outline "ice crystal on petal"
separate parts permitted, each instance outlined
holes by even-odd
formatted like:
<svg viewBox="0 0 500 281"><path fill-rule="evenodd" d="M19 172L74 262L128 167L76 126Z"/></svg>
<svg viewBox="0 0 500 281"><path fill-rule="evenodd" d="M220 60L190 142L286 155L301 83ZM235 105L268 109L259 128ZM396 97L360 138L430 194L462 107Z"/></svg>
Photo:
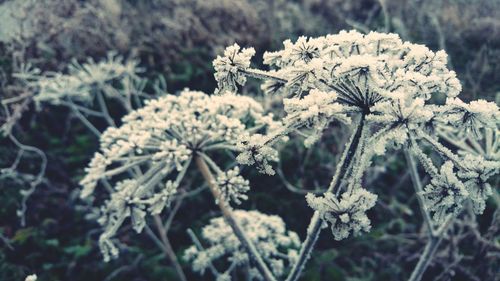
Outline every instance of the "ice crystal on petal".
<svg viewBox="0 0 500 281"><path fill-rule="evenodd" d="M284 100L284 109L287 114L283 122L285 127L296 128L302 127L313 128L313 131L310 137L306 139L305 144L307 147L313 144L321 135L323 131L334 119L341 120L345 123L350 123L350 118L344 113L344 107L336 101L337 95L333 92L324 92L317 90L311 90L309 94L303 98L292 98Z"/></svg>
<svg viewBox="0 0 500 281"><path fill-rule="evenodd" d="M333 193L327 193L322 197L317 197L312 194L307 194L306 199L311 208L319 212L323 220L329 222L331 225L331 229L335 240L342 240L346 238L352 233L356 235L363 231L367 232L371 229L370 221L366 215L366 211L374 206L377 198L377 196L364 189L358 187L350 194L344 193L339 200Z"/></svg>
<svg viewBox="0 0 500 281"><path fill-rule="evenodd" d="M263 214L257 211L251 211L235 210L234 216L248 237L254 244L257 250L268 265L273 274L277 277L283 277L293 262L289 257L293 258L297 255L297 251L300 246L300 242L296 233L286 230L286 226L281 218L277 216L272 216ZM244 248L233 232L231 228L222 217L211 219L209 224L202 229L202 237L208 246L203 249L198 248L194 245L188 248L184 253L184 259L191 262L193 270L202 274L208 269L211 263L218 262L224 262L230 266L229 270L218 275L226 275L235 270L248 268L255 280L263 280L255 265L251 263L249 258Z"/></svg>

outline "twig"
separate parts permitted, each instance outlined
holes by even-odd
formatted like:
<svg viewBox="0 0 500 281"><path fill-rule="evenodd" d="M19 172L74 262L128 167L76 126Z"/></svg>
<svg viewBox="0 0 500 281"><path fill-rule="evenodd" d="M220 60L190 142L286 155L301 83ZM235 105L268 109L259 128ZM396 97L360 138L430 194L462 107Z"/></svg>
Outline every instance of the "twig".
<svg viewBox="0 0 500 281"><path fill-rule="evenodd" d="M207 182L212 193L226 221L233 231L238 239L246 250L249 256L255 263L264 280L269 281L274 281L276 280L258 252L251 240L246 235L239 224L235 219L232 210L225 201L221 199L221 193L219 188L217 187L215 179L211 172L209 167L202 156L197 155L195 158L196 165Z"/></svg>
<svg viewBox="0 0 500 281"><path fill-rule="evenodd" d="M154 217L154 221L158 232L160 236L161 241L163 245L163 249L165 253L168 257L172 263L177 273L177 274L182 281L187 281L186 277L183 271L181 266L178 261L177 257L175 253L167 236L167 230L164 226L159 215L155 215Z"/></svg>
<svg viewBox="0 0 500 281"><path fill-rule="evenodd" d="M302 245L298 258L286 280L289 281L294 281L298 279L312 251L321 231L322 220L321 219L318 211L315 211L307 230L307 235L306 239ZM359 146L361 134L364 128L365 116L362 115L358 125L348 144L346 145L346 149L339 163L338 163L336 171L331 183L327 191L336 194L339 190L340 184L346 175L346 172L353 160L354 155L356 155Z"/></svg>

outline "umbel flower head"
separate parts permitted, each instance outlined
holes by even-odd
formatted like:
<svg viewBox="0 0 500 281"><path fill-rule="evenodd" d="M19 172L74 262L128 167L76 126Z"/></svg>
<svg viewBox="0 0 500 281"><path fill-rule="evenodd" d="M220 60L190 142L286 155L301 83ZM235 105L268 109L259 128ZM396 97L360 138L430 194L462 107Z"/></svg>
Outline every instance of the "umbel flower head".
<svg viewBox="0 0 500 281"><path fill-rule="evenodd" d="M57 73L49 73L45 75L30 75L21 73L17 75L20 78L27 80L30 84L38 89L38 93L34 96L34 100L39 107L43 103L58 105L69 100L82 103L91 103L96 93L95 89L101 88L108 83L125 83L138 78L138 74L143 71L138 65L139 61L131 59L125 60L111 51L105 60L97 62L89 58L85 63L81 64L74 60L68 67L67 74ZM107 96L112 98L120 95L120 91L103 91Z"/></svg>
<svg viewBox="0 0 500 281"><path fill-rule="evenodd" d="M359 187L350 194L346 193L343 194L339 201L333 193L328 193L321 197L316 197L310 193L306 197L307 202L314 210L318 211L324 220L331 223L331 229L335 240L341 240L347 238L350 233L358 234L362 231L368 232L371 228L370 221L365 212L374 206L377 198L377 196Z"/></svg>
<svg viewBox="0 0 500 281"><path fill-rule="evenodd" d="M102 134L100 150L90 162L84 177L79 183L83 186L81 198L91 198L99 182L108 189L109 197L102 203L99 221L104 226L104 232L100 238L101 249L106 261L119 253L111 239L127 217L131 217L133 228L140 233L145 224L147 214L159 214L170 203L190 165L191 160L195 154L206 156L206 153L223 149L237 150L238 138L247 135L258 129L263 129L277 126L270 115L265 115L261 106L250 98L238 96L224 97L207 95L201 92L185 90L178 95L166 95L155 100L149 100L144 107L132 112L123 118L123 123L119 128L110 127ZM226 172L219 170L217 177L226 200L238 203L246 198L245 192L249 189L248 182L239 175L239 169L235 168Z"/></svg>
<svg viewBox="0 0 500 281"><path fill-rule="evenodd" d="M313 38L300 37L296 42L285 41L283 50L264 53L263 63L269 66L270 70L261 70L250 67L250 53L231 48L231 58L238 57L238 63L232 63L230 58L218 58L214 63L220 93L224 93L226 88L233 90L237 86L242 86L245 79L239 79L240 83L231 83L230 77L251 77L263 80L262 89L267 93L282 94L285 114L281 128L268 135L249 139L238 159L241 164L265 166L264 172L273 173L272 168L266 160L276 160L277 155L272 146L290 133L299 130L301 136L305 136L304 144L309 147L322 137L322 133L333 122L338 122L352 128L352 137L346 148L343 160L349 163L342 177L350 180L341 180L331 186L334 194L344 194L340 189L352 191L359 187L365 170L369 167L373 155L384 155L387 148L410 149L417 157L427 173L434 179L433 188L441 186L443 176L428 153L438 153L446 164L441 171L449 171L450 163L454 167L451 172L469 191L479 184L484 184L498 169L498 159L480 160L481 164L475 167L464 164L463 157L442 144L437 128L445 126L481 137L481 132L487 129L497 130L500 116L499 109L494 103L481 100L465 103L458 98L462 87L454 72L447 69L447 54L443 51L433 52L425 46L402 41L397 34L389 34L374 32L363 34L356 31L342 31L337 34ZM488 187L479 192L459 193L463 196L449 196L457 201L452 204L455 208L448 208L445 204L450 204L449 199L442 201L428 193L427 204L434 202L445 205L433 206L447 214L456 214L462 205L462 201L474 194L473 200L477 206L481 206L488 193ZM223 66L232 70L233 76L223 75L216 70ZM325 195L324 201L341 202L346 199ZM481 182L472 180L472 174L481 175ZM339 220L327 219L334 224ZM443 99L445 103L435 103Z"/></svg>
<svg viewBox="0 0 500 281"><path fill-rule="evenodd" d="M250 280L263 280L257 269L251 264L247 253L234 233L231 228L221 216L210 220L210 223L202 229L202 239L208 246L205 248L201 248L202 245L194 245L188 248L184 253L184 259L190 262L194 271L203 274L208 268L215 272L211 272L217 275L217 280L231 280L230 276L232 272L249 266ZM253 243L265 262L276 277L284 276L289 267L295 260L298 255L298 249L300 246L300 241L298 235L294 232L286 230L285 224L281 218L277 216L266 215L256 211L235 210L233 215ZM218 272L213 265L216 261L218 264L222 262L228 266L224 271Z"/></svg>
<svg viewBox="0 0 500 281"><path fill-rule="evenodd" d="M427 185L422 193L424 199L426 199L428 208L433 214L433 220L437 223L443 223L449 214L458 214L462 207L462 203L469 195L464 185L457 177L455 172L453 171L454 167L452 161L448 161L442 165L439 175L432 178L431 183Z"/></svg>

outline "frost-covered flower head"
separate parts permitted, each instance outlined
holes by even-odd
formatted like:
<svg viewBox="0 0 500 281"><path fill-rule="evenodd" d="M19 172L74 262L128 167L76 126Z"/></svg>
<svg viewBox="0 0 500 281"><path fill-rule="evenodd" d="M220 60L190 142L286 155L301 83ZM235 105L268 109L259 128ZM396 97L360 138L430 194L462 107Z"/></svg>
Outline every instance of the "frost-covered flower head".
<svg viewBox="0 0 500 281"><path fill-rule="evenodd" d="M428 208L433 214L433 218L436 223L443 223L448 215L451 214L457 215L462 207L462 203L469 195L463 183L459 180L454 171L454 167L452 161L448 161L442 165L439 174L433 177L430 184L427 185L422 193L423 197L426 199Z"/></svg>
<svg viewBox="0 0 500 281"><path fill-rule="evenodd" d="M68 66L67 73L47 73L43 75L26 75L22 73L17 75L19 78L26 79L30 85L38 89L38 93L33 97L38 106L43 103L58 105L68 100L84 103L89 103L93 101L96 89L102 88L105 83L125 83L125 79L136 79L138 74L143 71L138 65L138 61L132 59L126 60L112 52L109 52L107 59L97 62L89 58L85 63L81 64L75 60ZM120 91L102 91L107 95L112 97L120 94Z"/></svg>
<svg viewBox="0 0 500 281"><path fill-rule="evenodd" d="M439 126L437 132L442 138L452 145L457 148L460 158L467 169L459 171L458 177L464 181L464 184L472 201L472 205L476 213L482 213L486 206L486 199L493 193L493 188L490 181L498 185L499 179L498 175L500 168L500 129L492 127L486 127L476 130L474 134L465 134L462 130L449 126Z"/></svg>
<svg viewBox="0 0 500 281"><path fill-rule="evenodd" d="M331 223L331 229L334 236L335 240L341 240L347 238L350 233L358 234L362 231L368 232L371 228L370 221L365 212L374 206L377 198L377 196L361 188L356 188L351 194L347 193L343 194L339 201L333 193L326 193L323 197L316 197L310 193L306 197L308 204L315 210L319 212L323 219Z"/></svg>
<svg viewBox="0 0 500 281"><path fill-rule="evenodd" d="M249 52L242 52L236 49L231 49L232 60L219 58L214 61L215 68L230 65L235 76L251 77L263 80L262 88L265 92L282 94L285 114L282 127L273 134L253 138L248 141L238 159L243 164L265 166L264 172L273 173L266 159L276 159L272 145L291 132L299 130L306 136L304 143L308 147L321 138L323 131L333 122L339 122L351 127L353 133L340 162L350 163L337 169L343 169L342 180L334 177L329 192L333 191L334 197L329 195L322 199L326 202L340 202L357 194L355 190L361 186L361 180L374 155L384 155L388 148L409 148L418 158L426 171L434 180L432 187L452 188L457 186L453 180L445 184L443 179L458 179L461 183L468 182L467 186L477 184L472 175L479 175L483 183L498 170L498 160L479 159L480 165L473 167L464 163L463 158L443 145L435 129L441 126L449 126L468 134L481 135L480 131L489 128L497 129L500 115L498 107L493 103L481 100L466 103L457 98L462 88L455 72L447 69L447 54L443 51L433 52L425 46L402 41L397 34L389 34L374 32L363 34L356 31L342 31L337 34L313 38L300 37L296 42L285 40L283 49L275 52L266 52L262 60L271 70L251 69ZM449 198L456 200L453 206L459 209L463 200L471 194L484 194L470 199L480 206L489 192L459 192ZM441 206L433 206L436 213L457 214L456 210L446 205L442 198L432 197L431 192L427 196L427 205L436 202ZM242 85L245 80L239 79L242 83L230 83L228 75L221 75L218 71L215 75L221 94L230 85L232 90L236 84ZM432 161L428 153L438 153L444 161ZM449 162L441 170L445 175L439 172L439 166ZM340 219L329 219L335 225ZM319 212L318 204L312 204ZM434 218L440 218L441 214L435 214Z"/></svg>
<svg viewBox="0 0 500 281"><path fill-rule="evenodd" d="M159 214L169 204L189 166L193 156L208 153L222 149L237 150L238 137L247 135L256 130L276 126L271 115L265 115L260 105L250 98L238 96L223 97L219 96L209 96L201 92L185 90L178 95L167 95L155 100L149 100L144 107L132 112L123 118L123 124L118 128L110 127L101 136L100 152L96 153L86 170L86 176L79 182L83 186L81 198L90 198L99 182L109 191L110 195L102 205L99 221L105 228L100 240L100 246L106 260L118 253L111 239L125 219L129 216L135 230L139 232L144 228L146 213ZM244 194L249 188L248 182L239 175L239 169L235 168L226 172L217 169L217 178L225 200L238 203L247 198Z"/></svg>
<svg viewBox="0 0 500 281"><path fill-rule="evenodd" d="M247 265L249 268L250 280L263 280L257 269L251 264L247 253L234 233L231 228L221 216L210 220L210 223L203 228L201 233L203 240L207 246L201 249L200 245L194 245L188 248L184 253L184 258L191 263L194 271L203 274L207 270L216 271L212 273L217 275L218 280L230 280L231 273L240 269L246 270ZM295 260L298 255L298 249L300 246L300 241L298 235L294 232L286 230L285 224L281 218L277 216L266 215L256 211L251 211L235 210L234 216L265 262L276 277L284 276L289 267ZM225 264L226 268L215 268L215 264L219 265L221 263Z"/></svg>

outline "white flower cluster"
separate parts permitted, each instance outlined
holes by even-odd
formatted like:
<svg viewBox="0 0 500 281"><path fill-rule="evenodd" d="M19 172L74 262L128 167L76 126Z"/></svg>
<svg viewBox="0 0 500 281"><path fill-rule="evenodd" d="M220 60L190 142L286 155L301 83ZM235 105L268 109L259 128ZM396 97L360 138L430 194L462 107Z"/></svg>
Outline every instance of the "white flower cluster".
<svg viewBox="0 0 500 281"><path fill-rule="evenodd" d="M459 129L461 134L467 136L472 134L474 137L479 139L483 137L480 129L487 128L497 128L500 118L500 111L498 107L495 103L482 100L473 101L468 104L457 98L451 99L446 103L452 108L447 111L447 121L454 127Z"/></svg>
<svg viewBox="0 0 500 281"><path fill-rule="evenodd" d="M362 231L368 232L371 228L370 221L365 212L374 206L377 198L377 196L361 188L357 188L351 194L344 193L339 201L333 193L327 193L322 197L317 197L309 193L306 197L307 202L314 210L318 211L323 219L331 223L331 229L335 240L341 240L349 237L350 232L357 235Z"/></svg>
<svg viewBox="0 0 500 281"><path fill-rule="evenodd" d="M352 190L358 187L364 172L370 165L373 155L384 155L387 148L411 148L429 175L434 178L426 193L427 205L433 204L434 212L456 214L465 196L474 202L476 211L481 212L484 207L484 200L490 193L487 180L498 171L498 159L480 159L474 167L464 164L463 158L443 145L436 131L440 127L451 127L465 135L472 134L481 139L483 130L498 130L500 112L496 104L482 100L465 103L457 97L462 89L454 71L447 69L447 54L443 51L433 52L425 46L402 41L398 35L372 32L365 35L355 31L342 31L338 34L312 38L301 37L295 42L285 41L283 50L264 53L263 61L271 70L254 69L250 67L251 52L230 47L225 54L231 57L219 57L214 63L219 88L223 89L236 83L231 82L231 77L238 77L238 84L244 83L242 76L263 79L262 89L267 92L283 94L285 115L282 127L271 134L249 138L238 158L241 164L257 165L262 172L274 173L267 159L276 159L277 154L272 145L293 131L302 130L300 135L306 135L304 145L310 146L321 137L323 131L335 120L352 127L356 153L349 154L345 158L355 166L348 169L352 174L342 176L348 183L337 187ZM443 179L452 180L451 173L469 193L450 191L454 195L443 201L445 195L430 191L446 188ZM440 173L431 159L424 151L438 154L451 163L443 166ZM443 98L447 99L444 104L434 102ZM232 75L227 74L230 67ZM458 183L453 182L455 190ZM237 64L233 58L238 58Z"/></svg>
<svg viewBox="0 0 500 281"><path fill-rule="evenodd" d="M252 48L247 48L241 49L238 43L226 48L223 56L219 56L214 60L213 64L216 72L215 76L219 84L219 91L237 91L237 85L244 85L246 81L245 76L241 75L241 71L249 67L251 57L255 54L255 50Z"/></svg>
<svg viewBox="0 0 500 281"><path fill-rule="evenodd" d="M462 207L462 203L469 195L464 185L457 177L455 172L453 171L454 167L452 161L448 161L443 164L440 170L439 176L432 178L431 183L425 187L422 193L427 202L427 207L433 214L433 221L438 224L443 223L449 214L458 214Z"/></svg>
<svg viewBox="0 0 500 281"><path fill-rule="evenodd" d="M275 162L278 161L278 151L268 145L263 144L267 141L266 136L259 134L254 134L245 138L240 138L240 142L238 143L238 147L241 152L237 157L237 161L241 164L246 165L256 165L257 169L262 173L270 175L274 175L275 172L272 167L270 163L271 161Z"/></svg>
<svg viewBox="0 0 500 281"><path fill-rule="evenodd" d="M38 92L34 99L38 106L42 103L47 103L57 105L68 99L76 102L89 103L94 99L95 89L106 83L121 81L130 78L135 79L142 70L138 66L138 61L134 60L125 60L121 57L113 53L109 53L107 59L99 62L88 59L86 63L80 64L75 60L69 65L67 74L57 73L47 73L49 74L26 77L32 86L38 87ZM106 93L110 95L119 95L119 92L113 92L107 91Z"/></svg>
<svg viewBox="0 0 500 281"><path fill-rule="evenodd" d="M208 269L212 268L213 273L218 276L217 280L230 280L231 272L241 269L245 270L249 267L250 280L263 280L256 267L251 263L247 253L234 233L231 228L222 217L218 217L211 220L209 224L202 229L202 236L204 241L208 244L208 248L201 248L201 245L194 245L185 250L184 259L191 262L193 270L202 274ZM257 211L250 211L236 210L233 215L246 234L253 243L265 262L276 277L284 276L289 267L295 260L298 255L298 249L300 246L300 241L298 235L294 232L286 230L285 224L281 218L277 216L272 216L263 214ZM223 263L229 266L221 272L213 267L217 260L217 265Z"/></svg>
<svg viewBox="0 0 500 281"><path fill-rule="evenodd" d="M500 172L500 129L490 126L478 129L476 128L474 133L464 135L464 131L448 126L440 126L437 131L440 136L450 143L458 148L458 153L465 169L459 169L457 175L463 182L469 194L475 214L482 214L486 206L486 200L493 192L491 184L488 181ZM491 117L491 119L486 119L485 122L494 122L499 119Z"/></svg>
<svg viewBox="0 0 500 281"><path fill-rule="evenodd" d="M245 179L240 175L240 171L238 167L236 167L225 172L219 173L216 179L216 183L219 188L221 192L222 198L227 202L233 202L239 205L244 200L248 199L248 197L245 193L250 190L249 181Z"/></svg>
<svg viewBox="0 0 500 281"><path fill-rule="evenodd" d="M250 98L238 96L226 97L210 96L200 92L185 90L179 96L167 95L157 99L147 101L144 107L132 112L123 118L123 125L117 128L111 126L101 136L101 152L96 153L86 170L86 176L79 182L83 186L81 198L93 198L94 190L100 181L111 193L109 198L102 204L99 222L105 227L100 239L101 249L106 260L117 255L118 251L111 239L127 217L131 217L133 228L139 233L146 223L145 218L147 213L158 214L169 204L187 170L195 153L202 153L219 149L237 149L238 138L249 134L256 128L277 126L270 115L265 115L261 106ZM238 169L233 169L218 177L222 190L227 197L237 203L247 198L243 193L249 188L247 181L238 176Z"/></svg>

